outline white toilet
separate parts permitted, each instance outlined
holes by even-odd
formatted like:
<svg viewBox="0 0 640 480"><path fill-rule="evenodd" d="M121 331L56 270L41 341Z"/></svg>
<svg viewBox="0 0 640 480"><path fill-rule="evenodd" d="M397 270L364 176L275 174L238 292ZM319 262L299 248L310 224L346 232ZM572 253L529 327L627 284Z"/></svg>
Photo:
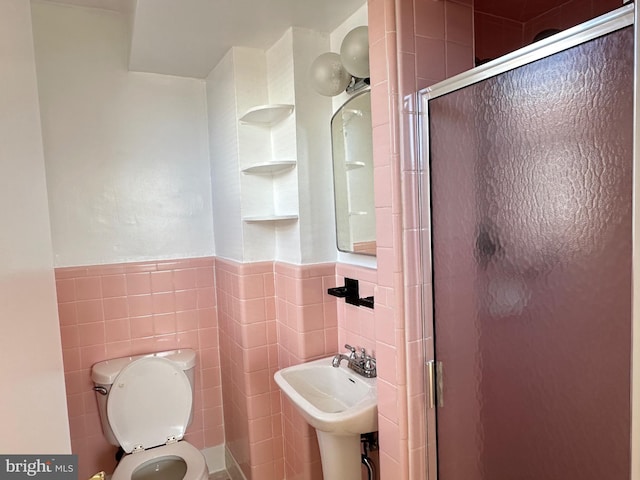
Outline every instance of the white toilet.
<svg viewBox="0 0 640 480"><path fill-rule="evenodd" d="M122 447L126 454L117 465L111 480L205 480L209 477L206 462L200 451L182 439L186 429L192 420L194 375L196 352L189 349L184 349L108 360L94 364L91 374L95 387L104 436L111 444Z"/></svg>

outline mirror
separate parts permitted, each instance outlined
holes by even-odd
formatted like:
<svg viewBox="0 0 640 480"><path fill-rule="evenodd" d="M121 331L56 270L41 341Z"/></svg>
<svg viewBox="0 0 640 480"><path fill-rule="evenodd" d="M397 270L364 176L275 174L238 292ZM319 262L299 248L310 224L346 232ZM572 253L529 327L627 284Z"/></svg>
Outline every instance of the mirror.
<svg viewBox="0 0 640 480"><path fill-rule="evenodd" d="M376 255L373 162L373 152L370 90L368 89L353 96L342 105L334 115L331 122L334 188L337 241L337 246L340 251L368 255Z"/></svg>

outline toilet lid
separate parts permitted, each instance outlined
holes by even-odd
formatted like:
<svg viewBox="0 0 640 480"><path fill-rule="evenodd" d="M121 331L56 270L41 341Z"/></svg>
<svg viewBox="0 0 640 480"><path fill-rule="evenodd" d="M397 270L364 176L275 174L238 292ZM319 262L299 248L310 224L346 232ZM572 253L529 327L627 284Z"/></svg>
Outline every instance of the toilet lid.
<svg viewBox="0 0 640 480"><path fill-rule="evenodd" d="M192 403L192 394L190 382L182 370L169 360L159 357L145 357L135 361L124 367L113 383L107 402L107 416L114 435L125 452L129 453L140 446L145 449L165 444L172 437L179 441L183 436L190 416Z"/></svg>

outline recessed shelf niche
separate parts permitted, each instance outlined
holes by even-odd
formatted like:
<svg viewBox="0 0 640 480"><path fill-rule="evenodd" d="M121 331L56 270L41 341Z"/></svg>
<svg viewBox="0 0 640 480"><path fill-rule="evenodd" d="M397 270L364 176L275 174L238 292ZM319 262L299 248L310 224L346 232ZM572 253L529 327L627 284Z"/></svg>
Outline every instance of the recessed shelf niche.
<svg viewBox="0 0 640 480"><path fill-rule="evenodd" d="M298 220L298 213L279 214L275 213L263 214L259 210L275 211L274 197L287 191L286 185L290 178L283 174L295 168L298 161L290 158L275 159L273 147L274 143L278 137L274 135L274 128L292 114L294 110L294 105L288 104L267 104L251 108L238 120L240 125L249 130L255 132L256 138L263 142L270 137L271 151L267 146L263 149L258 148L255 153L261 154L252 156L258 160L241 169L242 174L268 177L271 176L270 187L255 189L256 184L254 180L247 184L254 187L248 187L250 192L254 195L253 207L243 217L244 223L278 223ZM266 157L263 162L257 158L264 153ZM263 129L267 129L270 133L265 134ZM248 139L255 135L250 133L251 137L244 137ZM252 129L259 126L258 130ZM289 128L286 124L284 128Z"/></svg>
<svg viewBox="0 0 640 480"><path fill-rule="evenodd" d="M292 113L294 109L294 105L284 104L272 104L268 105L259 105L248 110L238 121L243 124L267 127L271 127L282 121Z"/></svg>
<svg viewBox="0 0 640 480"><path fill-rule="evenodd" d="M350 161L344 163L346 171L347 170L351 170L360 168L365 167L365 163L360 161Z"/></svg>
<svg viewBox="0 0 640 480"><path fill-rule="evenodd" d="M243 218L244 221L248 223L263 222L272 222L297 220L299 215L292 214L290 215L276 215L254 216L248 216Z"/></svg>
<svg viewBox="0 0 640 480"><path fill-rule="evenodd" d="M281 161L271 161L253 165L249 167L242 169L242 172L246 174L261 175L273 175L286 172L286 171L290 170L296 166L296 160L283 160Z"/></svg>

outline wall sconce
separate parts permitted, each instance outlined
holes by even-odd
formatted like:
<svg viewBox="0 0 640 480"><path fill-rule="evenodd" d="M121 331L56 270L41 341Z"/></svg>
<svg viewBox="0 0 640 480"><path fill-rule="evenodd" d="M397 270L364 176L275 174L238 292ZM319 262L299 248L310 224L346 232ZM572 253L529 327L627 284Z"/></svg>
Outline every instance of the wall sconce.
<svg viewBox="0 0 640 480"><path fill-rule="evenodd" d="M343 40L340 50L340 55L332 52L328 52L321 55L312 63L310 70L311 82L317 92L325 96L335 96L345 91L352 92L360 89L369 83L369 57L368 26L360 26L350 31Z"/></svg>

